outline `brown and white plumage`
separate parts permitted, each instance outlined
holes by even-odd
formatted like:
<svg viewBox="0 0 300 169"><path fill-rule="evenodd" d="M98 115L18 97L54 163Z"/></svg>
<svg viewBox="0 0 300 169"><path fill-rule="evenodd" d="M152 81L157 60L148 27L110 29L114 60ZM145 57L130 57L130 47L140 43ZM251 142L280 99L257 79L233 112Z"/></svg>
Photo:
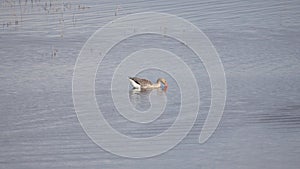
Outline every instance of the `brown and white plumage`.
<svg viewBox="0 0 300 169"><path fill-rule="evenodd" d="M140 89L149 89L160 88L162 83L163 85L164 83L165 87L167 87L167 83L165 79L161 78L157 79L157 82L156 83L152 83L152 82L146 79L142 79L137 77L129 77L129 80L130 82L133 87L133 88Z"/></svg>

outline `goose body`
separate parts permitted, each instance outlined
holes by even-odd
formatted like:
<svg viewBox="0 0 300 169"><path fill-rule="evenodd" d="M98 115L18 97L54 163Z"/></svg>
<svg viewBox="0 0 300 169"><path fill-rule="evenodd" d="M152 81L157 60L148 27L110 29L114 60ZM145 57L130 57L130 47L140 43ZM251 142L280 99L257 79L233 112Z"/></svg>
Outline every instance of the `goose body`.
<svg viewBox="0 0 300 169"><path fill-rule="evenodd" d="M164 84L166 88L167 87L167 83L165 79L161 78L157 79L157 82L155 83L153 83L150 81L149 80L136 77L129 77L129 80L131 84L134 87L132 88L139 89L149 89L160 88L162 84Z"/></svg>

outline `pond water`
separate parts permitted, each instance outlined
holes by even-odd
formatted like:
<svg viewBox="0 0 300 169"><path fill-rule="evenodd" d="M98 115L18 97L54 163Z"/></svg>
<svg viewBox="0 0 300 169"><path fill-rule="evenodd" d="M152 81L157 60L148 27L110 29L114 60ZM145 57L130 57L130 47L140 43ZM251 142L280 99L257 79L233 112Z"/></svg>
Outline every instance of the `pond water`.
<svg viewBox="0 0 300 169"><path fill-rule="evenodd" d="M208 1L141 1L67 1L45 0L33 1L7 1L0 3L0 49L0 78L1 111L0 126L0 168L109 168L113 169L124 168L244 168L299 168L300 148L300 34L300 4L298 0L285 2L273 1ZM139 159L124 158L107 152L92 141L84 131L77 118L72 97L72 80L75 63L82 47L94 32L112 20L130 14L150 11L169 13L186 19L201 29L209 38L218 52L226 73L227 91L226 105L220 124L210 139L203 144L199 144L198 139L211 102L211 86L208 75L202 63L193 52L183 44L169 37L148 34L128 38L115 46L104 58L97 71L95 83L95 95L100 109L111 126L120 132L131 137L144 138L157 135L169 128L176 119L181 103L180 89L176 82L168 73L155 69L141 71L138 75L154 81L159 77L165 77L169 84L168 91L155 90L157 95L167 95L166 111L154 122L147 124L139 124L128 121L120 115L114 106L111 94L111 80L115 69L125 57L135 51L147 48L161 48L172 52L183 59L193 72L199 87L200 103L198 117L189 134L176 146L169 151L154 157ZM149 93L133 92L128 86L128 98L137 110L144 111L150 108Z"/></svg>

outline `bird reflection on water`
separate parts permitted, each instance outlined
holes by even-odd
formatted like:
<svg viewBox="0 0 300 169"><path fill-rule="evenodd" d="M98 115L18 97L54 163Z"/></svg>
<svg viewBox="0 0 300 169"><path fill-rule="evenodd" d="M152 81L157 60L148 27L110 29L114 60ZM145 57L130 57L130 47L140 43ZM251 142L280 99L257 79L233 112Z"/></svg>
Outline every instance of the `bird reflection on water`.
<svg viewBox="0 0 300 169"><path fill-rule="evenodd" d="M138 110L141 111L146 111L151 107L150 98L150 94L152 95L154 99L164 100L165 98L168 87L163 87L165 88L149 89L133 89L129 90L129 96L131 104Z"/></svg>

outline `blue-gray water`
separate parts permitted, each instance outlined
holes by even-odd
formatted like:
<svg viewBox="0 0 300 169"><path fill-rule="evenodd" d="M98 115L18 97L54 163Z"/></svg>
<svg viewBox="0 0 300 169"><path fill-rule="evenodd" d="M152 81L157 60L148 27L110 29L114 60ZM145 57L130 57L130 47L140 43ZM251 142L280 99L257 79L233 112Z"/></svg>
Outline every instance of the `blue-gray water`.
<svg viewBox="0 0 300 169"><path fill-rule="evenodd" d="M0 58L0 105L1 109L0 128L0 168L129 168L248 168L298 168L300 164L300 47L300 1L226 1L154 1L150 2L142 1L42 1L1 1L0 5ZM227 100L224 114L219 126L211 138L204 144L198 144L198 137L210 103L209 80L202 64L193 64L194 60L185 59L196 74L197 81L200 85L201 105L198 119L188 136L173 149L159 156L138 160L119 157L105 151L95 144L85 133L81 127L74 109L72 97L72 78L74 66L78 55L85 42L96 30L112 20L125 15L145 11L165 12L185 18L201 29L213 43L219 54L225 69L227 84ZM158 134L170 126L176 117L178 107L177 90L174 79L169 78L170 84L167 95L172 96L168 101L169 107L160 119L149 126L137 126L125 121L117 115L109 99L111 72L122 58L137 49L160 46L165 49L173 51L184 58L193 55L179 43L171 39L148 35L128 39L120 44L109 53L114 59L109 55L100 68L96 78L96 95L98 103L113 127L126 134L137 137L146 137ZM156 70L140 73L154 80L156 76L165 74Z"/></svg>

